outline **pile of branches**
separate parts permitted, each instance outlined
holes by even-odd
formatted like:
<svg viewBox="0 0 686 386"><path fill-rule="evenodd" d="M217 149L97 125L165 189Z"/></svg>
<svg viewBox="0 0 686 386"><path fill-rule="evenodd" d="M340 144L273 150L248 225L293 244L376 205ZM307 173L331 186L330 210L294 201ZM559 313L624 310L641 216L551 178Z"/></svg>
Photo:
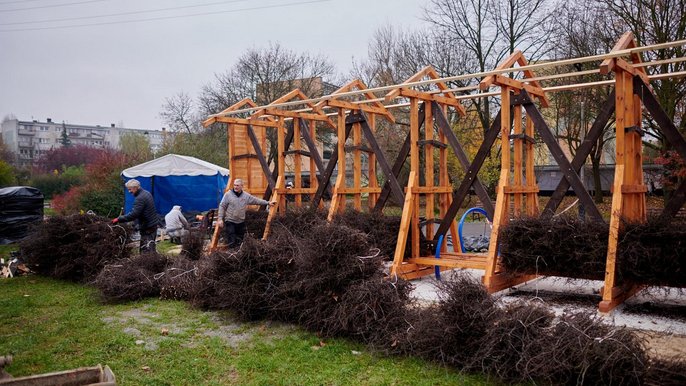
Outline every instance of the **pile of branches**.
<svg viewBox="0 0 686 386"><path fill-rule="evenodd" d="M673 221L669 222L656 218L651 218L646 224L626 224L619 237L617 264L619 279L649 285L682 287L686 286L686 223Z"/></svg>
<svg viewBox="0 0 686 386"><path fill-rule="evenodd" d="M113 303L127 301L133 301L151 297L158 297L160 294L160 284L158 280L158 274L165 271L167 260L166 256L153 252L140 255L130 258L121 259L105 266L95 279L94 284L100 291L103 301Z"/></svg>
<svg viewBox="0 0 686 386"><path fill-rule="evenodd" d="M208 257L212 264L199 270L200 284L193 296L193 303L204 308L233 310L240 317L250 320L265 318L295 323L325 336L354 336L365 342L375 342L387 327L402 325L396 322L404 317L411 287L405 282L392 283L384 280L382 268L383 257L378 249L370 246L366 234L343 225L328 224L320 212L304 211L275 219L268 243L247 237L239 250L232 253L216 253Z"/></svg>
<svg viewBox="0 0 686 386"><path fill-rule="evenodd" d="M255 238L262 238L266 224L266 222L269 212L265 210L261 210L257 211L250 210L246 212L245 224L246 226L246 233L251 235Z"/></svg>
<svg viewBox="0 0 686 386"><path fill-rule="evenodd" d="M536 274L602 280L604 277L608 238L608 227L605 223L593 222L584 222L574 217L568 216L551 219L535 218L520 218L510 221L501 231L499 235L499 249L503 264L508 272L526 274Z"/></svg>
<svg viewBox="0 0 686 386"><path fill-rule="evenodd" d="M678 370L683 369L683 361L650 361L646 354L645 341L629 329L610 326L590 313L566 311L557 318L550 309L539 303L519 302L498 306L482 285L471 278L459 276L442 285L439 303L410 317L412 326L407 335L405 352L461 369L488 374L500 380L516 383L573 384L642 384L648 381L666 384L680 377Z"/></svg>
<svg viewBox="0 0 686 386"><path fill-rule="evenodd" d="M202 256L205 242L204 231L191 229L189 233L186 237L182 244L181 256L188 259L193 260L199 260Z"/></svg>
<svg viewBox="0 0 686 386"><path fill-rule="evenodd" d="M107 303L114 303L139 300L144 298L159 297L163 299L178 300L189 300L197 285L197 273L200 263L182 256L171 257L155 253L147 253L130 258L118 260L111 264L106 265L96 278L94 282L95 287L99 289L102 300Z"/></svg>
<svg viewBox="0 0 686 386"><path fill-rule="evenodd" d="M91 215L73 215L71 216L55 216L33 227L30 233L20 244L21 256L33 271L43 275L65 280L80 282L90 282L95 278L104 266L116 260L129 257L132 250L126 246L129 238L130 228L120 225L111 225L108 219Z"/></svg>
<svg viewBox="0 0 686 386"><path fill-rule="evenodd" d="M562 217L553 219L531 218L522 218L511 221L500 232L500 252L505 269L510 273L534 274L603 280L605 272L609 231L607 224L595 222L584 222L574 217ZM619 281L628 281L647 285L683 287L686 283L686 226L664 221L652 217L646 224L623 223L619 236L617 258L617 273Z"/></svg>

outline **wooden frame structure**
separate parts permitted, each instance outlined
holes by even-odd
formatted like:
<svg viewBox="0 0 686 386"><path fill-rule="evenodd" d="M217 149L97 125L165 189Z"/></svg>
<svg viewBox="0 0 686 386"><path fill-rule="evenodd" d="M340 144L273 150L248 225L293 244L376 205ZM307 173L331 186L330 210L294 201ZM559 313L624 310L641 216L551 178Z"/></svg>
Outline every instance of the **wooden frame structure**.
<svg viewBox="0 0 686 386"><path fill-rule="evenodd" d="M390 169L383 153L375 138L376 120L377 115L382 117L391 123L395 123L395 118L380 101L376 101L369 105L360 103L356 104L341 99L336 95L356 89L362 91L367 89L366 85L360 80L356 79L343 86L331 94L332 98L318 103L317 107L331 107L337 109L337 147L330 160L330 164L323 175L322 179L328 181L333 172L333 166L337 166L337 176L332 195L332 200L328 213L328 221L332 220L334 215L343 212L346 207L346 195L353 195L353 209L360 211L362 207L362 194L368 194L368 204L370 209L375 207L381 191L378 185L376 163L380 164L383 172L389 177ZM347 163L345 155L347 151L352 151L353 165L353 187L347 187ZM362 186L362 152L367 154L367 172L368 180L367 187ZM371 92L366 92L360 95L370 100L376 98ZM346 146L346 141L352 132L352 146ZM322 195L317 195L314 199L314 204L319 204ZM363 134L367 142L370 146L363 145Z"/></svg>
<svg viewBox="0 0 686 386"><path fill-rule="evenodd" d="M296 205L302 205L301 194L310 195L310 205L320 206L334 171L338 172L328 213L329 220L346 208L347 196L352 196L354 210L362 210L362 196L367 194L370 210L381 211L390 195L403 203L403 212L390 274L410 279L452 268L475 268L484 270L483 282L490 293L536 278L532 275L516 276L503 271L498 254L499 231L511 218L524 215L550 217L555 213L570 186L585 206L589 221L605 221L579 178L580 170L613 113L616 118L616 164L605 280L599 310L607 312L643 287L639 283L617 283L616 270L617 240L622 221L646 221L645 187L642 174L641 143L642 103L658 124L664 135L682 157L686 160L686 142L661 108L650 88L648 76L632 35L627 32L609 54L599 56L560 61L558 65L605 59L598 71L602 74L615 73L615 80L551 88L557 91L614 84L614 89L570 162L533 100L546 108L549 103L545 90L538 81L558 76L536 77L532 70L547 66L543 64L530 65L519 50L512 54L490 73L484 73L478 88L485 91L496 85L500 92L457 97L446 84L445 80L466 79L467 75L441 79L433 68L426 67L400 85L369 89L359 80L352 81L328 96L311 100L296 89L264 107L244 100L217 115L229 115L253 111L248 119L219 116L207 120L244 126L255 151L244 157L249 160L256 157L268 186L264 193L279 203L270 213L264 237L268 235L270 221L277 212L285 210L284 194L294 194ZM419 241L423 237L435 246L450 231L457 248L455 217L470 190L474 190L493 223L488 254L448 252L445 245L440 245L441 259L422 254ZM451 128L447 113L450 107L463 117L462 99L500 95L501 107L471 163ZM408 100L410 119L409 132L393 166L388 163L375 138L376 117L380 116L392 123L396 121L384 103L400 97ZM563 176L545 208L539 213L533 154L535 131L560 167ZM501 143L501 172L494 206L477 176L499 135ZM323 122L336 131L338 143L327 166L317 155L314 143L316 122ZM251 127L277 128L278 167L270 172L263 161L264 141ZM456 190L452 189L447 171L447 150L454 152L466 173ZM664 218L673 215L686 203L686 185L684 181L663 211ZM310 156L310 170L320 171L319 179L310 174L310 188L301 188L299 168L301 156ZM296 183L292 190L285 189L285 157L291 155L296 159ZM409 157L410 177L404 191L397 178ZM345 182L348 168L345 152L352 152L352 186ZM368 186L363 186L362 154L368 154ZM378 187L376 164L386 177L384 186ZM280 107L307 104L304 110L285 110ZM237 161L236 146L229 143L231 160ZM434 85L435 91L421 91L412 87ZM521 79L503 76L508 72L521 72ZM299 137L304 139L310 151L301 150ZM374 92L388 91L384 98L376 98ZM324 108L336 110L334 114L324 114ZM405 250L409 238L412 248ZM351 135L352 145L345 145ZM357 96L356 100L344 99Z"/></svg>

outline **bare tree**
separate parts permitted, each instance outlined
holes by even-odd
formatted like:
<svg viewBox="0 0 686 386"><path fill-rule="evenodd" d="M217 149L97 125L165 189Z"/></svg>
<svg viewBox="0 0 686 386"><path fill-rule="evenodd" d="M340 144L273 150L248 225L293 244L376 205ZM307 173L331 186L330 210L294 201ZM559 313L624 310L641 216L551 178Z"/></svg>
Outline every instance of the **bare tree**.
<svg viewBox="0 0 686 386"><path fill-rule="evenodd" d="M182 91L172 97L166 98L160 116L169 129L176 132L183 131L189 134L199 131L201 127L199 118L194 110L195 107L192 98L186 93Z"/></svg>
<svg viewBox="0 0 686 386"><path fill-rule="evenodd" d="M425 9L424 19L452 44L469 53L472 58L472 62L464 62L471 65L463 69L464 73L484 72L493 68L508 55L519 48L528 59L537 60L544 52L545 44L552 30L547 28L549 17L548 0L431 0ZM483 98L472 101L478 112L482 127L485 132L490 127L492 98ZM473 79L473 84L479 81Z"/></svg>
<svg viewBox="0 0 686 386"><path fill-rule="evenodd" d="M163 152L181 152L185 154L192 154L226 164L226 129L224 125L214 125L203 130L200 122L209 115L217 113L247 97L259 104L267 104L297 87L308 96L315 97L326 91L326 78L334 73L334 66L324 57L291 51L274 42L267 47L249 49L239 57L235 65L223 73L215 74L214 80L203 86L196 102L187 94L182 92L166 100L160 115L177 135L164 146ZM275 133L271 129L268 133L270 145L268 153L270 163L274 162L276 151Z"/></svg>
<svg viewBox="0 0 686 386"><path fill-rule="evenodd" d="M611 21L607 14L599 11L596 1L590 0L566 3L556 12L559 16L556 20L554 38L550 40L550 51L555 59L589 56L607 52L611 49L617 39L608 35L607 26ZM550 96L553 106L555 123L553 129L560 140L564 141L572 156L576 155L576 151L589 127L610 95L610 88L604 87L555 93ZM602 158L608 155L607 147L614 139L614 118L611 118L604 127L602 134L594 144L590 154L595 195L595 201L599 203L603 201L600 170L601 162L608 162ZM588 62L557 69L561 72L583 71L597 68L600 62ZM601 80L601 75L593 74L574 78L579 82L588 82ZM553 86L558 82L552 82Z"/></svg>
<svg viewBox="0 0 686 386"><path fill-rule="evenodd" d="M294 89L298 88L310 97L314 97L322 93L321 82L334 74L334 67L324 56L314 56L307 53L297 53L283 47L277 43L273 43L266 48L249 50L240 57L235 65L225 73L215 75L215 82L204 85L199 98L200 110L205 116L216 113L248 96L259 104L266 104Z"/></svg>

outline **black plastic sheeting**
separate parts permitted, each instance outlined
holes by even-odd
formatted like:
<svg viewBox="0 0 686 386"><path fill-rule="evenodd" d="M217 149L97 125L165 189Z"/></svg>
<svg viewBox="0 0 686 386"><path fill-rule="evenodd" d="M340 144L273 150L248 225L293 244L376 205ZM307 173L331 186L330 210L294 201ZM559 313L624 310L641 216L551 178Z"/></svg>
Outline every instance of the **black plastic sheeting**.
<svg viewBox="0 0 686 386"><path fill-rule="evenodd" d="M27 234L31 225L42 220L43 216L44 195L38 189L31 187L19 186L0 189L0 245L12 243L23 239Z"/></svg>

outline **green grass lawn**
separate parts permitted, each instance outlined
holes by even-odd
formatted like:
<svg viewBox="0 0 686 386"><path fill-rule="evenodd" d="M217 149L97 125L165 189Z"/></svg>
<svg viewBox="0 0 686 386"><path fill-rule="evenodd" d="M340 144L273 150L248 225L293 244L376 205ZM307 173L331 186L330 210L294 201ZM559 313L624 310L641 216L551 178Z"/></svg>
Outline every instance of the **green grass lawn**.
<svg viewBox="0 0 686 386"><path fill-rule="evenodd" d="M97 291L90 287L33 276L0 280L0 355L12 354L15 362L5 370L16 377L102 364L110 366L120 385L414 385L475 385L488 384L484 378L461 375L454 371L413 358L385 357L368 352L363 345L341 339L321 340L315 335L292 326L267 322L241 323L224 313L199 311L180 301L148 300L118 305L104 305L99 301Z"/></svg>

